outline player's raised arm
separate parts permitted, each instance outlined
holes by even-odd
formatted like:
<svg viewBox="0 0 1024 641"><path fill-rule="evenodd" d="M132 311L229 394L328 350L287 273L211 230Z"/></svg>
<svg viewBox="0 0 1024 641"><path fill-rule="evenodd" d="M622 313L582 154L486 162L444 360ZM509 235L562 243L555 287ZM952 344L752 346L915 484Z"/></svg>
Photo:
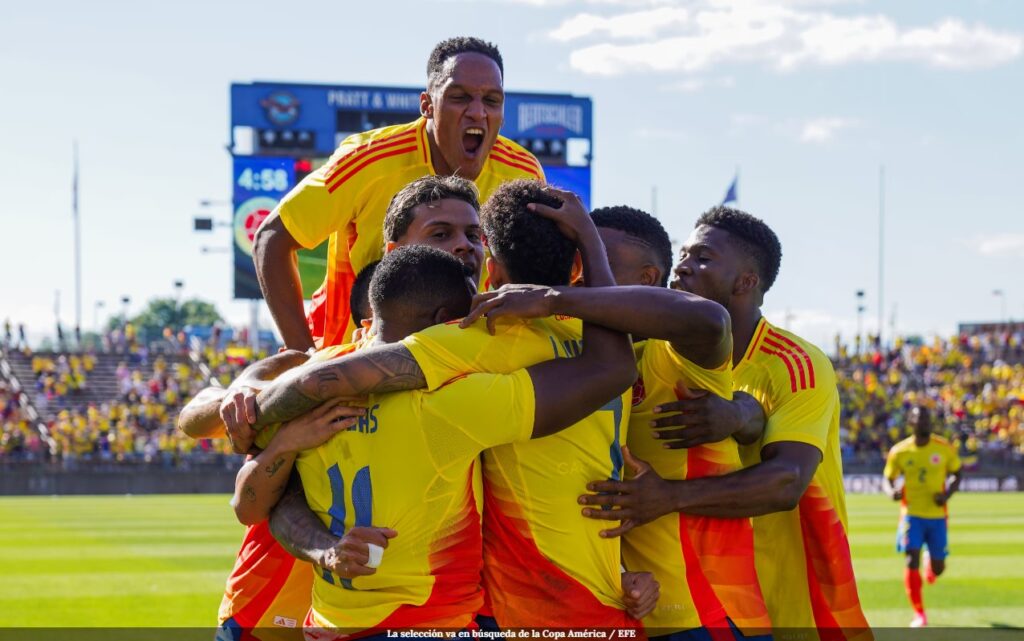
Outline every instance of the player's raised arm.
<svg viewBox="0 0 1024 641"><path fill-rule="evenodd" d="M559 431L585 418L632 385L636 378L636 367L630 339L626 334L584 321L583 326L583 350L577 358L555 359L527 368L534 385L536 406L533 437L537 438ZM532 211L555 221L561 232L576 243L583 261L585 283L593 287L613 286L614 281L603 243L588 214L574 193L552 190L562 201L561 207L556 209L542 204L531 204Z"/></svg>
<svg viewBox="0 0 1024 641"><path fill-rule="evenodd" d="M301 281L298 270L297 251L303 246L290 234L276 210L261 225L254 236L253 257L259 284L275 322L287 347L303 351L315 346L305 316Z"/></svg>
<svg viewBox="0 0 1024 641"><path fill-rule="evenodd" d="M462 323L467 326L484 314L491 326L496 319L506 316L524 318L566 315L639 337L662 339L670 342L676 352L701 367L714 368L723 364L732 355L731 326L728 312L719 304L692 294L662 288L645 286L609 287L549 287L530 285L506 285L499 290L478 295L474 301L474 308Z"/></svg>

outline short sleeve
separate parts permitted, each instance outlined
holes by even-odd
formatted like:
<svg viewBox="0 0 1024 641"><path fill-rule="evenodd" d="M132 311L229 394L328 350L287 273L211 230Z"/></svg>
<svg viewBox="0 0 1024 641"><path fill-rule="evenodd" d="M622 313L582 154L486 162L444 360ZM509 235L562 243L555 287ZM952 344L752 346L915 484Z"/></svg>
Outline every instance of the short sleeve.
<svg viewBox="0 0 1024 641"><path fill-rule="evenodd" d="M962 467L962 463L956 446L950 445L950 457L947 465L948 473L954 473L960 471Z"/></svg>
<svg viewBox="0 0 1024 641"><path fill-rule="evenodd" d="M472 457L491 447L530 439L533 432L535 408L535 396L531 379L525 368L510 374L473 374L448 383L435 392L423 394L421 398L422 424L427 436L426 441L438 469L443 469L446 463Z"/></svg>
<svg viewBox="0 0 1024 641"><path fill-rule="evenodd" d="M833 417L838 411L838 394L835 381L834 371L830 367L818 369L818 379L815 386L792 391L788 385L780 393L784 395L774 405L767 418L762 446L778 442L792 441L804 443L814 446L824 455L826 448L828 435Z"/></svg>
<svg viewBox="0 0 1024 641"><path fill-rule="evenodd" d="M709 369L699 366L678 353L667 340L649 339L643 351L641 363L645 379L650 375L657 376L670 388L683 381L692 390L705 390L731 401L733 391L733 382L731 362L727 360L719 368Z"/></svg>
<svg viewBox="0 0 1024 641"><path fill-rule="evenodd" d="M454 378L467 374L478 373L497 373L506 374L551 358L548 339L530 340L531 333L525 330L522 323L501 324L493 337L486 328L486 319L481 319L466 329L460 328L457 323L447 323L433 326L404 339L402 343L411 353L423 372L429 390L435 390Z"/></svg>
<svg viewBox="0 0 1024 641"><path fill-rule="evenodd" d="M307 249L316 248L334 232L344 230L354 218L357 183L352 182L339 186L334 192L330 191L325 183L325 171L334 164L330 162L307 176L282 199L277 208L278 213L284 226L297 242Z"/></svg>
<svg viewBox="0 0 1024 641"><path fill-rule="evenodd" d="M893 448L888 453L883 473L884 477L891 480L902 474L902 469L899 463L897 450Z"/></svg>

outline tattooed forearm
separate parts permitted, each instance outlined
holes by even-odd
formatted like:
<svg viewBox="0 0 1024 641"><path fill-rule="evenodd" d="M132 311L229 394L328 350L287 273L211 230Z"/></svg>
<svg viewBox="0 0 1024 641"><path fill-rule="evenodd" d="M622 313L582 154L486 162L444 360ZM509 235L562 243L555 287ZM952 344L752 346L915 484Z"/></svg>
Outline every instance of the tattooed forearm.
<svg viewBox="0 0 1024 641"><path fill-rule="evenodd" d="M290 420L311 410L325 401L337 398L353 398L371 394L425 388L426 381L422 371L412 354L401 344L392 344L363 350L341 358L302 366L277 379L257 396L258 416L257 427Z"/></svg>
<svg viewBox="0 0 1024 641"><path fill-rule="evenodd" d="M268 477L272 477L279 471L286 461L285 457L279 457L264 468Z"/></svg>
<svg viewBox="0 0 1024 641"><path fill-rule="evenodd" d="M251 502L256 502L257 494L254 488L250 486L244 487L244 496L247 500Z"/></svg>
<svg viewBox="0 0 1024 641"><path fill-rule="evenodd" d="M326 551L338 544L339 538L332 534L308 506L298 475L293 473L284 495L272 511L269 522L271 533L293 557L316 564L320 564Z"/></svg>

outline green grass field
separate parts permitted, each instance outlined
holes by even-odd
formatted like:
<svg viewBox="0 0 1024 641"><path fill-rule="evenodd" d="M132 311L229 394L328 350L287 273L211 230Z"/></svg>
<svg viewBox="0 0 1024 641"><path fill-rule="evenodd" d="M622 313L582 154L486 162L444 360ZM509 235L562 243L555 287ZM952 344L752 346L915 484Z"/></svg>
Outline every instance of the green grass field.
<svg viewBox="0 0 1024 641"><path fill-rule="evenodd" d="M142 626L207 627L214 624L222 588L242 535L242 528L235 523L226 496L133 496L125 497L0 498L0 627L29 626ZM926 587L924 596L931 625L1002 627L1024 627L1024 494L961 494L951 505L951 552L947 572L935 586ZM911 613L902 588L902 560L894 551L897 505L878 496L849 496L849 505L853 551L861 598L872 626L905 626Z"/></svg>

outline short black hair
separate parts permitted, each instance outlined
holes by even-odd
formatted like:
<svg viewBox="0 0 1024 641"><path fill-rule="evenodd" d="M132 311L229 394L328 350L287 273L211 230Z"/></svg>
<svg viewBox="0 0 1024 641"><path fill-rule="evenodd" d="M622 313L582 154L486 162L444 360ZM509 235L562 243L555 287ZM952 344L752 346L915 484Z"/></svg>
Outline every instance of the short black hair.
<svg viewBox="0 0 1024 641"><path fill-rule="evenodd" d="M372 318L372 311L369 298L369 288L372 277L376 268L380 261L375 261L366 265L359 273L354 280L350 294L349 302L351 317L356 327L359 327L362 320L368 319Z"/></svg>
<svg viewBox="0 0 1024 641"><path fill-rule="evenodd" d="M481 222L491 254L507 269L509 278L515 283L554 286L563 286L569 284L576 250L575 244L560 232L555 222L529 211L526 206L532 202L557 207L561 207L561 200L547 190L543 184L535 180L520 179L506 182L499 186L481 209Z"/></svg>
<svg viewBox="0 0 1024 641"><path fill-rule="evenodd" d="M649 248L654 254L662 271L661 288L667 285L673 262L673 253L670 237L660 222L653 216L641 210L623 205L593 209L592 218L596 226L620 231L636 239Z"/></svg>
<svg viewBox="0 0 1024 641"><path fill-rule="evenodd" d="M503 59L496 45L475 37L454 37L439 42L433 49L428 59L427 68L428 89L433 89L442 72L446 61L450 58L463 53L476 53L486 56L495 62L499 69L503 83L504 79Z"/></svg>
<svg viewBox="0 0 1024 641"><path fill-rule="evenodd" d="M777 236L762 220L742 211L730 207L718 206L707 211L698 218L695 226L708 225L725 231L738 240L743 250L753 258L758 270L763 292L767 292L776 280L780 268L782 252L780 243Z"/></svg>
<svg viewBox="0 0 1024 641"><path fill-rule="evenodd" d="M468 313L472 297L463 263L453 255L432 247L421 245L411 245L397 248L386 254L376 267L369 288L370 303L376 318L386 319L389 312L417 315L441 307L446 307L457 316L463 316Z"/></svg>
<svg viewBox="0 0 1024 641"><path fill-rule="evenodd" d="M456 199L469 203L478 213L480 208L477 188L470 180L456 176L441 176L429 175L415 180L404 187L394 195L387 209L384 220L384 241L397 242L407 231L414 219L413 209L418 205L437 202L443 199Z"/></svg>

